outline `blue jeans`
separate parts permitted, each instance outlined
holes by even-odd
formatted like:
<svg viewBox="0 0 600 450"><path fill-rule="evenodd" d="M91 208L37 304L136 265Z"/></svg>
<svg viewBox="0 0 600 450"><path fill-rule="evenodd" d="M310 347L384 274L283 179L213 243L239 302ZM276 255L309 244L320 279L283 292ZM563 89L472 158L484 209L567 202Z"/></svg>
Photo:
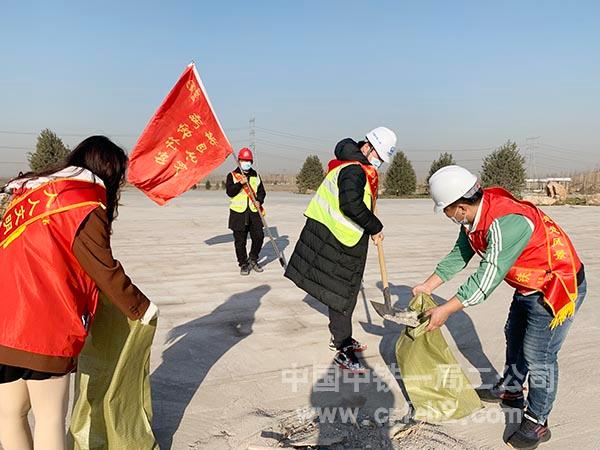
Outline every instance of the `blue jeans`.
<svg viewBox="0 0 600 450"><path fill-rule="evenodd" d="M542 294L534 294L525 296L515 293L511 304L508 318L505 328L505 333L507 345L506 352L506 365L503 378L503 385L510 391L517 391L522 389L528 375L528 411L534 414L541 423L545 423L552 408L557 393L558 375L557 355L564 341L573 322L574 315L554 329L550 329L550 323L554 317L544 305ZM586 282L584 279L578 288L578 297L576 303L576 312L578 311L585 297L587 288Z"/></svg>

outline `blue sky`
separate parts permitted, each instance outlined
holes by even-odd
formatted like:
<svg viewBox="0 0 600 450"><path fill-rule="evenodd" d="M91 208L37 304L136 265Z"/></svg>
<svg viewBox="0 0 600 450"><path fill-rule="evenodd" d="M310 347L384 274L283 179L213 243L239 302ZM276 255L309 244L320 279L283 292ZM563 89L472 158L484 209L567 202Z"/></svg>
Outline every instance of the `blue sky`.
<svg viewBox="0 0 600 450"><path fill-rule="evenodd" d="M222 123L235 147L248 144L248 118L257 117L257 165L264 170L296 172L307 154L316 153L326 162L335 143L345 136L359 138L371 128L382 124L397 131L399 148L404 149L421 176L440 151L452 151L458 162L477 172L482 156L508 139L516 140L525 152L526 138L537 136L535 152L537 175L595 167L600 164L600 7L598 2L520 1L490 2L482 1L277 1L244 2L186 1L158 2L4 2L0 19L0 176L25 168L25 153L34 147L37 132L46 127L55 130L71 147L88 134L103 133L130 149L152 114L188 62L194 59Z"/></svg>

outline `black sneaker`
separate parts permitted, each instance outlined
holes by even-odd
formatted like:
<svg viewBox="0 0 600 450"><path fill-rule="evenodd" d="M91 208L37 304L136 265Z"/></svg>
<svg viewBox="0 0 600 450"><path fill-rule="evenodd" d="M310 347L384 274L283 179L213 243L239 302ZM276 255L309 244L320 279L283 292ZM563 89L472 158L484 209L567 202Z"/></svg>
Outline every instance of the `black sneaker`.
<svg viewBox="0 0 600 450"><path fill-rule="evenodd" d="M503 385L501 381L489 389L476 389L477 394L482 401L492 403L502 403L503 406L511 408L524 409L525 407L525 400L523 390L509 390Z"/></svg>
<svg viewBox="0 0 600 450"><path fill-rule="evenodd" d="M247 263L240 266L240 275L244 276L248 276L250 273L251 269L249 264Z"/></svg>
<svg viewBox="0 0 600 450"><path fill-rule="evenodd" d="M366 372L365 366L359 361L351 347L345 347L345 348L337 352L334 358L334 362L337 363L342 370L347 370L351 372L360 374Z"/></svg>
<svg viewBox="0 0 600 450"><path fill-rule="evenodd" d="M367 348L367 344L362 344L353 338L351 338L351 346L355 353L360 353L366 350ZM337 351L337 349L334 343L334 339L332 335L328 346L331 351Z"/></svg>
<svg viewBox="0 0 600 450"><path fill-rule="evenodd" d="M254 260L250 260L249 263L250 269L251 269L259 273L265 272L264 271L264 269L260 266L258 262Z"/></svg>
<svg viewBox="0 0 600 450"><path fill-rule="evenodd" d="M509 437L506 443L512 448L530 450L537 448L540 444L549 441L551 437L551 432L548 427L547 422L543 425L538 422L536 417L532 413L525 412L519 429Z"/></svg>

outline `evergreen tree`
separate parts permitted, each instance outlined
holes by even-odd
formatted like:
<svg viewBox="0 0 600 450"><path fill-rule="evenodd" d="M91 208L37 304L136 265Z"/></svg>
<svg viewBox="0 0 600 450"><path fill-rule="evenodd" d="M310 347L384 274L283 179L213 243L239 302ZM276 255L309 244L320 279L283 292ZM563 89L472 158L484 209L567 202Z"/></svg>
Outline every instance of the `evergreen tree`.
<svg viewBox="0 0 600 450"><path fill-rule="evenodd" d="M441 154L440 154L439 158L432 162L426 181L427 185L431 176L436 172L443 167L451 165L455 165L456 163L453 158L452 154L446 152Z"/></svg>
<svg viewBox="0 0 600 450"><path fill-rule="evenodd" d="M399 151L394 157L386 173L384 183L385 193L389 195L400 196L414 194L416 187L416 175L411 163L407 158L403 151Z"/></svg>
<svg viewBox="0 0 600 450"><path fill-rule="evenodd" d="M516 143L509 140L492 153L484 158L481 175L481 180L484 187L493 186L499 186L504 188L519 197L525 185L526 172L525 165L525 157L520 153Z"/></svg>
<svg viewBox="0 0 600 450"><path fill-rule="evenodd" d="M68 154L69 150L55 133L48 129L43 129L37 139L36 148L35 152L27 154L30 167L32 171L41 171L52 167L63 161Z"/></svg>
<svg viewBox="0 0 600 450"><path fill-rule="evenodd" d="M296 177L296 183L298 188L298 192L303 194L307 192L307 190L316 190L324 179L325 173L320 159L315 154L307 157L300 171Z"/></svg>

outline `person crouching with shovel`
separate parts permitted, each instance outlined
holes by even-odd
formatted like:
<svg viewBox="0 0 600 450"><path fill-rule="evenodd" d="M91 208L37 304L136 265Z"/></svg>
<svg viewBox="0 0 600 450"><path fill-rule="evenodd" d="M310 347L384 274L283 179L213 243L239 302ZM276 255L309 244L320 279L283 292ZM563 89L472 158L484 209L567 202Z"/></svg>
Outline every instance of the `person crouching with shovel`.
<svg viewBox="0 0 600 450"><path fill-rule="evenodd" d="M352 338L352 318L365 267L369 235L375 244L383 240L383 225L373 212L378 190L378 169L384 161L389 163L395 152L396 134L386 127L378 127L368 133L365 139L357 143L349 138L340 141L335 148L336 159L329 162L328 172L305 212L307 219L284 275L303 290L329 307L329 328L332 335L330 347L337 352L333 360L343 369L355 372L364 372L365 368L355 355L367 348Z"/></svg>
<svg viewBox="0 0 600 450"><path fill-rule="evenodd" d="M428 331L441 327L452 313L481 303L487 299L503 279L515 289L505 329L506 345L506 364L502 379L490 389L478 390L483 401L501 402L510 407L525 408L523 386L528 376L529 393L520 428L505 442L513 448L532 449L549 440L551 435L547 420L557 393L558 375L557 355L586 294L586 285L584 267L566 233L546 214L531 203L514 198L510 193L499 187L482 189L476 176L460 166L447 166L434 173L429 180L429 190L435 205L435 212L444 212L446 216L460 227L459 236L451 252L438 264L434 273L421 284L414 287L413 293L430 293L464 269L476 252L482 257L478 270L468 278L451 300L426 312L430 319Z"/></svg>

